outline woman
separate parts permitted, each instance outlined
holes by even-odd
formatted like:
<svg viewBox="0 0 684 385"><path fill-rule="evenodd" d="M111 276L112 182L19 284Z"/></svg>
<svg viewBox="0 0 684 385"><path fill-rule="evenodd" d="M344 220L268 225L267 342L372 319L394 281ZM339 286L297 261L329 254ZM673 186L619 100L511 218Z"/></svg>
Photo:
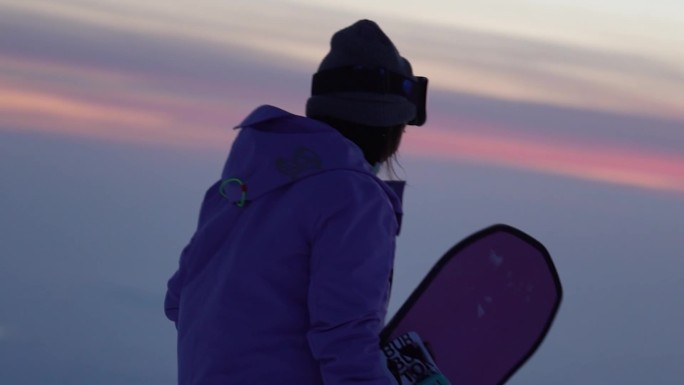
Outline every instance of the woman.
<svg viewBox="0 0 684 385"><path fill-rule="evenodd" d="M242 128L232 147L220 181L208 189L202 205L197 230L181 256L178 270L169 281L165 305L166 316L175 322L178 332L179 384L225 384L340 385L346 384L389 385L394 383L380 350L378 335L385 321L395 246L401 212L399 194L375 176L378 166L389 161L396 152L406 124L423 124L426 79L414 77L409 64L375 23L364 19L334 34L330 50L314 76L311 97L307 103L307 117L300 117L271 106L260 106L237 127Z"/></svg>

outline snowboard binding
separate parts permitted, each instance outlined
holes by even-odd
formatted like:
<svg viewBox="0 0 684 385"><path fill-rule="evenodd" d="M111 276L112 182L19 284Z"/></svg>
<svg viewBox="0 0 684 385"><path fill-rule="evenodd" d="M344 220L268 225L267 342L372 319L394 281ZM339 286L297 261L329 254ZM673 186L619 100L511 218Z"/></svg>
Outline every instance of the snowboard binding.
<svg viewBox="0 0 684 385"><path fill-rule="evenodd" d="M388 368L395 378L399 385L451 385L436 365L428 346L415 332L408 332L397 337L389 342L383 347L383 351L387 360Z"/></svg>

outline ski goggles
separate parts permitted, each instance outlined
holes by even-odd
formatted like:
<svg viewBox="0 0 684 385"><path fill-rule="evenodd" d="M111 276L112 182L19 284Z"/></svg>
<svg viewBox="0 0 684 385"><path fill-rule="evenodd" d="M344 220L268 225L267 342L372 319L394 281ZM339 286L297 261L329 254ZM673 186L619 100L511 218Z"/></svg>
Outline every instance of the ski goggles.
<svg viewBox="0 0 684 385"><path fill-rule="evenodd" d="M406 124L417 126L423 125L426 120L426 103L428 78L419 76L407 77L380 67L349 66L320 71L313 75L312 88L312 95L320 95L345 92L362 92L399 95L410 101L416 107L416 116Z"/></svg>

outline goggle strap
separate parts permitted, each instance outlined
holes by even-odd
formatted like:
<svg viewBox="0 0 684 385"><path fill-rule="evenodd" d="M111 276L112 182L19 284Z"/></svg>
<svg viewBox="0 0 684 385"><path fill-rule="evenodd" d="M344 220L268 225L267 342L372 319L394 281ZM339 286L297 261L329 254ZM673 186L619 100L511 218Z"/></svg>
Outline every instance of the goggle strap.
<svg viewBox="0 0 684 385"><path fill-rule="evenodd" d="M415 80L382 68L352 67L342 67L318 72L313 77L311 95L321 95L333 93L356 92L362 92L399 95L411 100L413 95L414 89L417 85Z"/></svg>

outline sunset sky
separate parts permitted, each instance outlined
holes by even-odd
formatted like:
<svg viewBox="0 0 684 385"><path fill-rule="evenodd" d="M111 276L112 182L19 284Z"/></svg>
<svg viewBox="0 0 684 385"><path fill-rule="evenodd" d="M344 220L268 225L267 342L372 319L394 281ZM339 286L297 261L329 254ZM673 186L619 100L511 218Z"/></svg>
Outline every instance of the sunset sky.
<svg viewBox="0 0 684 385"><path fill-rule="evenodd" d="M259 104L272 104L302 115L312 74L327 51L331 34L361 18L376 20L419 74L430 78L427 125L409 129L402 147L402 166L415 194L407 198L406 209L418 214L405 220L416 235L406 235L398 258L418 251L417 242L426 242L428 223L462 222L456 233L435 235L440 243L428 252L437 253L489 221L516 221L548 237L569 277L569 309L597 308L581 295L606 275L587 272L587 266L602 266L607 272L620 254L661 246L657 254L681 256L684 209L684 2L676 0L631 1L539 0L421 1L215 0L171 1L95 0L0 0L0 170L5 181L0 187L0 209L10 213L0 220L0 269L0 292L21 293L30 277L8 273L12 267L28 274L29 266L7 255L39 253L26 234L49 229L63 255L82 255L79 263L104 246L95 242L75 247L62 233L70 224L101 235L83 222L87 205L106 217L112 212L139 214L144 202L156 202L151 194L130 188L154 179L173 187L174 200L145 217L145 227L158 232L157 244L173 239L144 271L156 274L154 285L145 286L143 276L124 278L126 270L117 270L132 294L142 286L151 299L137 306L156 313L163 282L190 230L199 196L228 149L236 131L230 129ZM589 365L597 373L552 384L634 383L650 376L609 377L614 371L587 363L564 367L558 357L592 351L564 339L561 326L555 345L550 341L548 368L569 371ZM667 303L682 305L683 290L671 273L684 265L679 259L667 257L651 270L630 257L623 284L629 286L631 272L649 272L643 287L654 289L641 297L669 293ZM25 320L12 311L10 317L0 311L0 383L35 383L4 370L2 359L38 341L11 337ZM583 230L582 247L599 247L604 241L616 246L611 262L572 259L578 245L559 233ZM684 360L681 351L649 362L663 384L678 384L684 374L680 366L667 364ZM161 384L174 376L173 352L168 352L152 372L134 365L140 383ZM448 220L427 204L458 205L471 200L488 209L479 213L469 204ZM542 384L552 371L534 367L511 383ZM78 276L64 293L80 292L86 270L63 270L62 281ZM101 191L106 185L112 200L97 201L76 192L90 188ZM30 198L27 186L48 190L55 204ZM673 325L684 318L681 307L661 331L676 330L683 344L683 333ZM38 361L46 369L33 380L55 376L52 366L44 366L53 353L44 353ZM104 372L91 366L81 377L68 377L73 384ZM164 348L173 347L168 329L144 348L163 340ZM0 306L19 303L16 296L0 293ZM645 345L641 339L633 344L619 343L620 349L632 350ZM14 358L13 363L31 369L30 359ZM657 326L644 320L629 332ZM598 361L623 354L607 349ZM150 253L160 253L150 241L137 240L148 247ZM119 282L104 271L93 276ZM77 196L89 203L79 212ZM121 364L116 373L125 373L129 366ZM105 164L106 176L94 169ZM398 297L410 290L408 283Z"/></svg>
<svg viewBox="0 0 684 385"><path fill-rule="evenodd" d="M678 22L684 6L675 2L638 3L634 2L530 1L435 2L372 2L348 1L337 7L314 1L201 1L90 1L0 1L2 24L0 60L0 126L9 129L91 137L121 141L166 143L200 147L215 146L228 127L258 103L272 102L301 114L311 75L326 50L330 33L363 14L380 21L405 55L410 56L417 70L431 79L431 131L418 131L409 152L441 157L461 157L525 168L545 160L541 171L684 193L684 165L682 132L677 129L684 119L684 24ZM597 116L569 128L567 122L538 122L537 115L553 109L577 109ZM465 119L454 98L465 95L481 98L483 112ZM494 112L483 106L493 100L510 103L506 111ZM525 130L534 130L522 148L516 145L516 135ZM621 127L634 116L647 120L638 127ZM507 113L528 110L513 125ZM651 136L648 147L633 138ZM430 141L437 134L446 151ZM451 151L452 146L468 147L468 151ZM608 137L600 143L593 143L596 135ZM510 148L504 151L494 150L507 143Z"/></svg>

